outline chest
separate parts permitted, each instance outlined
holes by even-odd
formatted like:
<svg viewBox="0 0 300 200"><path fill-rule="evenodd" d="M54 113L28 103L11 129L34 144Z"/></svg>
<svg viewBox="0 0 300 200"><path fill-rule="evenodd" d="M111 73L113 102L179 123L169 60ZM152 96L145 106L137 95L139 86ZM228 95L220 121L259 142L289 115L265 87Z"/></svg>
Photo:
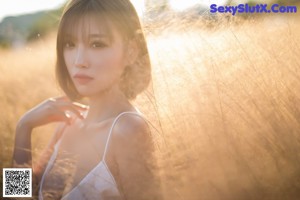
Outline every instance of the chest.
<svg viewBox="0 0 300 200"><path fill-rule="evenodd" d="M48 194L52 197L48 199L60 198L72 190L72 188L76 187L80 182L85 177L99 164L103 157L104 150L107 143L109 128L108 124L104 124L97 126L83 127L79 124L75 124L67 128L66 128L62 136L60 143L57 147L57 154L54 162L51 169L45 178L43 188L44 194Z"/></svg>

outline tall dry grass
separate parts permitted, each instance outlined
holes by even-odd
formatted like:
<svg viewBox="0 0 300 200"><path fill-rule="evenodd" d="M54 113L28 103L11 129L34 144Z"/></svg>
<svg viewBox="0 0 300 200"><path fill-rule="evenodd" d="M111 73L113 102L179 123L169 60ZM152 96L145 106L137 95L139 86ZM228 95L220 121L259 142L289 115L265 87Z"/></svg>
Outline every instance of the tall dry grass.
<svg viewBox="0 0 300 200"><path fill-rule="evenodd" d="M299 199L300 193L300 106L300 71L300 39L299 16L280 15L262 18L250 18L243 20L236 17L222 17L214 22L197 19L182 20L167 24L148 25L146 29L147 39L153 66L153 95L146 103L155 104L160 121L160 136L163 141L160 147L160 161L163 171L163 183L166 199L201 200L246 200L251 199L286 200ZM54 79L54 35L47 39L43 39L20 50L0 52L0 91L1 122L0 126L2 151L1 158L2 167L9 167L11 159L14 139L14 131L17 120L27 110L48 97L59 95L59 91ZM39 151L44 147L52 132L52 126L33 131L33 147L36 158Z"/></svg>
<svg viewBox="0 0 300 200"><path fill-rule="evenodd" d="M299 38L300 28L296 21L300 18L287 18L273 16L268 18L240 20L234 17L222 18L217 27L208 29L206 22L197 21L193 23L184 23L175 27L179 30L174 32L164 31L157 37L149 37L151 52L155 69L154 83L166 145L164 160L164 165L167 169L166 174L169 181L166 187L170 199L229 199L300 199L300 108L299 104L300 72L300 57Z"/></svg>
<svg viewBox="0 0 300 200"><path fill-rule="evenodd" d="M14 142L14 133L17 122L22 115L31 108L47 98L61 94L55 81L54 73L55 53L55 46L54 34L52 33L48 39L39 39L36 43L28 44L23 48L7 51L1 50L0 53L1 58L0 61L0 92L0 106L2 110L0 116L1 150L1 163L2 167L9 167L11 163L12 153ZM41 148L47 143L47 139L51 136L51 131L54 127L50 125L50 126L37 129L37 132L43 132L38 134L34 134L33 141L35 149Z"/></svg>

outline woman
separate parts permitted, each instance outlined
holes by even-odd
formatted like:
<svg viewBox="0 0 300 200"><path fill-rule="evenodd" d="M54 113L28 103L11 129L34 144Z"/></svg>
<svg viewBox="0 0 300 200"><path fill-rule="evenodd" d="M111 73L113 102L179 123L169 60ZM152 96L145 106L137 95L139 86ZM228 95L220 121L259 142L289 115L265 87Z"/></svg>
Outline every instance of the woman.
<svg viewBox="0 0 300 200"><path fill-rule="evenodd" d="M104 199L140 199L161 199L159 183L154 171L155 161L153 153L154 149L148 125L140 113L129 101L133 99L147 87L151 78L150 64L147 47L137 14L129 0L71 0L66 6L59 25L57 40L57 54L56 73L59 84L67 96L48 99L27 112L19 121L16 130L16 136L14 154L14 167L33 167L34 182L39 185L38 199ZM50 123L51 122L61 122L37 165L32 165L31 152L31 132L36 127ZM74 102L83 98L87 100L88 106Z"/></svg>

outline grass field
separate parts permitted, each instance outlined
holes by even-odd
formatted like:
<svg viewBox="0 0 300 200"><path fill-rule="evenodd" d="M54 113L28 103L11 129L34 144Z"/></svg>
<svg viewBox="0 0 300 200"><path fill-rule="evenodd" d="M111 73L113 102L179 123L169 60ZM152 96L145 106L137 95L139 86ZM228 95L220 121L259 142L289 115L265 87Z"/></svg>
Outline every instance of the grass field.
<svg viewBox="0 0 300 200"><path fill-rule="evenodd" d="M160 161L163 171L163 186L167 199L198 200L290 200L299 199L300 193L300 49L300 36L299 16L280 16L261 18L249 18L241 21L236 17L223 18L215 23L194 19L190 21L173 23L177 26L149 26L146 31L149 48L153 66L153 83L150 89L154 95L139 106L146 107L155 101L160 123ZM10 167L14 140L14 132L17 121L24 112L47 98L61 94L55 81L54 72L55 50L55 32L47 38L39 40L21 49L0 52L0 106L2 110L0 117L1 151L1 167ZM34 159L46 144L53 131L54 124L33 130L33 143Z"/></svg>

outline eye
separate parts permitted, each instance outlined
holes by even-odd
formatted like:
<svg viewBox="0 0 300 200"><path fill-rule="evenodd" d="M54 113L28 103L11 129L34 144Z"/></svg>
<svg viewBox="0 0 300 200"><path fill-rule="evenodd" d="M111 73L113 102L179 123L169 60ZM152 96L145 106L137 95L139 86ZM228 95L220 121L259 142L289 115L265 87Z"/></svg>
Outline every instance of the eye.
<svg viewBox="0 0 300 200"><path fill-rule="evenodd" d="M71 48L75 46L75 44L73 42L69 41L68 41L64 43L64 48Z"/></svg>
<svg viewBox="0 0 300 200"><path fill-rule="evenodd" d="M94 42L90 45L94 48L102 48L107 47L107 44L103 42Z"/></svg>

